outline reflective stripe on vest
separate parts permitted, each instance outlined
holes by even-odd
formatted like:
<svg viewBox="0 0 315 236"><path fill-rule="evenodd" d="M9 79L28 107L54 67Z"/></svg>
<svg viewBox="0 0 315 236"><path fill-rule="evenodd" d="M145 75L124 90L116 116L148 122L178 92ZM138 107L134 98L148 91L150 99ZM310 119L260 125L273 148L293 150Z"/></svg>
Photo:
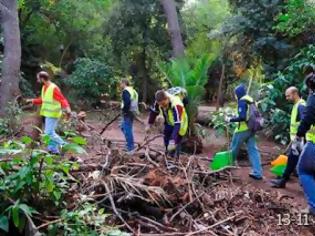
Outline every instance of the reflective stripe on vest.
<svg viewBox="0 0 315 236"><path fill-rule="evenodd" d="M128 86L123 90L127 90L129 93L131 98L130 111L134 112L138 112L138 94L135 89L132 89L134 88ZM125 107L124 106L124 102L122 100L121 104L121 108Z"/></svg>
<svg viewBox="0 0 315 236"><path fill-rule="evenodd" d="M188 116L184 106L181 100L178 96L174 96L170 94L167 93L168 98L169 97L171 105L171 107L167 109L166 114L166 123L172 126L176 125L175 124L173 110L173 108L179 105L180 106L184 109L183 110L181 117L181 120L179 133L182 137L183 136L187 133L188 127ZM163 115L163 111L161 107L159 107L160 111L160 114Z"/></svg>
<svg viewBox="0 0 315 236"><path fill-rule="evenodd" d="M306 140L313 143L314 145L315 143L315 127L313 124L310 129L307 133L306 136Z"/></svg>
<svg viewBox="0 0 315 236"><path fill-rule="evenodd" d="M41 93L42 103L40 113L41 116L52 118L60 118L62 114L61 104L53 98L54 90L54 89L58 86L53 83L50 83L50 84L46 90L45 92L44 87L42 89Z"/></svg>
<svg viewBox="0 0 315 236"><path fill-rule="evenodd" d="M305 107L306 103L305 100L301 99L296 103L295 103L292 109L291 115L290 130L290 137L291 141L293 141L297 133L299 124L300 124L300 121L297 122L298 110L299 105L304 105Z"/></svg>
<svg viewBox="0 0 315 236"><path fill-rule="evenodd" d="M235 133L247 131L248 129L247 120L248 122L249 116L249 105L247 110L246 117L246 121L243 121L239 122L237 127L236 128ZM243 100L249 103L253 103L254 102L253 98L248 95L243 96L240 100ZM240 112L238 111L237 111L238 113Z"/></svg>

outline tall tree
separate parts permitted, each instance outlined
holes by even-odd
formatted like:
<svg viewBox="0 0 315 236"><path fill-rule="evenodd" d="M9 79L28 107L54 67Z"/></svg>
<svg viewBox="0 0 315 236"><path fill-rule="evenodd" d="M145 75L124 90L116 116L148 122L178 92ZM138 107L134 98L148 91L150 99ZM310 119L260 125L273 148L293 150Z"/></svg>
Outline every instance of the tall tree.
<svg viewBox="0 0 315 236"><path fill-rule="evenodd" d="M11 100L19 94L19 77L21 58L21 48L20 35L18 15L17 8L17 0L1 0L0 4L1 24L4 38L4 57L2 67L2 82L0 86L0 115L5 115L5 109L9 101L13 101Z"/></svg>
<svg viewBox="0 0 315 236"><path fill-rule="evenodd" d="M176 8L175 1L173 0L160 0L161 3L163 7L165 15L166 15L168 26L168 30L171 40L173 51L173 56L176 57L180 57L184 55L184 46L183 42L177 13Z"/></svg>
<svg viewBox="0 0 315 236"><path fill-rule="evenodd" d="M134 82L135 86L139 91L139 97L141 101L147 102L151 102L153 98L152 95L159 86L163 76L159 70L159 66L160 62L168 59L172 50L168 37L168 33L165 27L166 21L162 7L159 1L153 0L120 0L115 6L110 15L108 22L105 26L105 36L110 42L112 49L112 53L111 60L113 60L113 65L119 76L131 75Z"/></svg>

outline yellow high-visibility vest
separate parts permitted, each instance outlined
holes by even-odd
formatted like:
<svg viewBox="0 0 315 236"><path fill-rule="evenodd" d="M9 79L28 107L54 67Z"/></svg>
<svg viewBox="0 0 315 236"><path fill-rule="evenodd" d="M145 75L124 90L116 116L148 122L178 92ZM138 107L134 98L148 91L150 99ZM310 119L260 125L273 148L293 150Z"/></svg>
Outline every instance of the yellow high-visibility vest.
<svg viewBox="0 0 315 236"><path fill-rule="evenodd" d="M131 98L130 111L133 112L137 113L139 112L138 105L138 94L136 90L132 87L129 86L124 89L125 91L126 89L129 93ZM125 107L124 106L124 102L122 100L121 104L121 108Z"/></svg>
<svg viewBox="0 0 315 236"><path fill-rule="evenodd" d="M60 118L62 114L62 110L60 102L56 101L53 97L54 91L54 89L58 86L53 83L50 83L50 84L46 90L45 92L44 87L44 85L41 92L42 103L40 113L41 116L52 118Z"/></svg>
<svg viewBox="0 0 315 236"><path fill-rule="evenodd" d="M183 110L181 118L181 123L179 133L182 137L183 136L187 133L188 127L188 116L185 108L181 100L178 96L174 96L170 94L167 94L170 100L171 106L171 107L167 109L166 113L167 115L166 119L166 123L172 126L176 125L175 124L173 110L173 108L179 105L180 106L184 109ZM161 116L163 113L163 111L161 107L159 107Z"/></svg>
<svg viewBox="0 0 315 236"><path fill-rule="evenodd" d="M290 131L290 137L291 141L293 141L297 133L299 124L300 124L300 121L297 121L298 111L299 104L300 105L304 105L305 107L306 103L305 100L301 99L296 103L294 104L291 113Z"/></svg>
<svg viewBox="0 0 315 236"><path fill-rule="evenodd" d="M239 122L238 126L236 128L235 133L247 131L248 129L247 120L248 122L249 116L249 105L248 107L246 117L246 121L243 121ZM254 102L253 98L248 95L243 96L240 100L243 100L249 103L253 103Z"/></svg>

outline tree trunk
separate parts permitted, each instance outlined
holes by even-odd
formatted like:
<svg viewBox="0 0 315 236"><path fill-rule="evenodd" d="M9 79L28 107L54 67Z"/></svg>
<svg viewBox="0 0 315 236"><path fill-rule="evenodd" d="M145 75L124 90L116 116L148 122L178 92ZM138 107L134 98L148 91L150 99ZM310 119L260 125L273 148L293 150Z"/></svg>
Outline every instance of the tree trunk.
<svg viewBox="0 0 315 236"><path fill-rule="evenodd" d="M174 0L160 0L161 3L163 7L165 15L166 15L168 26L168 30L171 40L173 52L173 57L177 58L178 57L184 56L184 46L183 42L177 14L175 2Z"/></svg>
<svg viewBox="0 0 315 236"><path fill-rule="evenodd" d="M217 94L217 98L216 109L218 111L220 106L221 102L220 102L222 98L222 89L225 76L225 65L223 61L223 59L221 60L222 64L222 68L221 73L219 86Z"/></svg>
<svg viewBox="0 0 315 236"><path fill-rule="evenodd" d="M19 76L21 60L21 50L20 33L18 16L17 7L17 0L7 0L5 1L1 1L0 4L1 24L3 32L4 38L4 57L2 67L2 81L0 87L0 116L3 116L5 113L5 109L9 101L13 101L14 98L19 95Z"/></svg>
<svg viewBox="0 0 315 236"><path fill-rule="evenodd" d="M148 78L146 66L146 47L143 48L142 56L142 60L143 66L142 71L143 69L142 73L143 77L142 75L143 81L143 102L145 102L146 103L148 99Z"/></svg>

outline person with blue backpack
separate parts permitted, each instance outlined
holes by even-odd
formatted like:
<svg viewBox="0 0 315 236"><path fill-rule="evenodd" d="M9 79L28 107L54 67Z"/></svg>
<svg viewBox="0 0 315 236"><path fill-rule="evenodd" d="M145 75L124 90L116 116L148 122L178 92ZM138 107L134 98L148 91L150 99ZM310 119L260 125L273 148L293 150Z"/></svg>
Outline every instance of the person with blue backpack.
<svg viewBox="0 0 315 236"><path fill-rule="evenodd" d="M232 141L230 147L232 154L233 161L235 162L241 146L245 143L247 147L250 163L251 161L252 171L248 176L256 180L263 180L263 172L261 164L261 158L256 142L255 136L255 132L261 129L263 120L258 110L252 97L246 94L246 89L245 85L241 84L236 87L234 92L238 102L238 116L226 119L227 122L236 122L237 126L232 138Z"/></svg>

